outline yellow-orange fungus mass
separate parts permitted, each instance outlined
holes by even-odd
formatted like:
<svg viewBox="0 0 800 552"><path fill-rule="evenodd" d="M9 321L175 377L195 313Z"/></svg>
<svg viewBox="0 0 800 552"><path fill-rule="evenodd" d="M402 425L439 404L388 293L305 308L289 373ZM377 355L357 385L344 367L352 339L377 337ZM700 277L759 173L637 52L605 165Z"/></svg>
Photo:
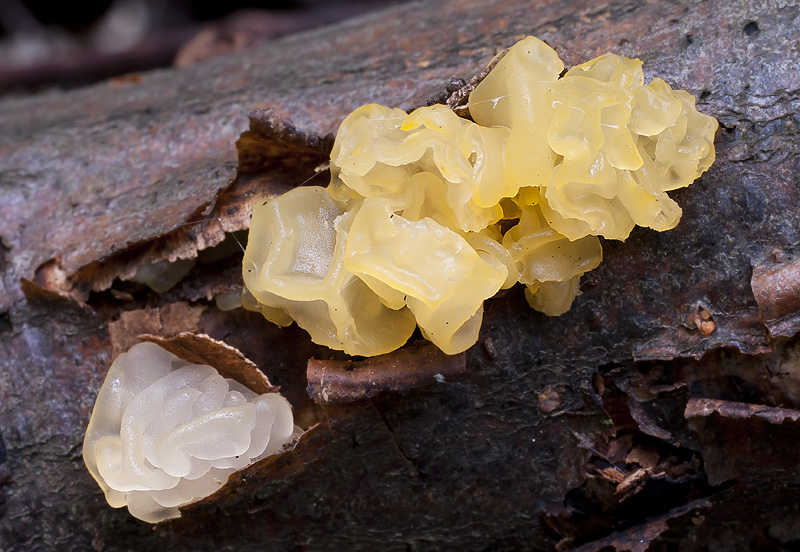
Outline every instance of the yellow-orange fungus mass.
<svg viewBox="0 0 800 552"><path fill-rule="evenodd" d="M380 355L402 346L418 325L424 336L448 354L460 353L476 342L482 319L484 300L517 282L524 284L529 305L551 316L565 313L579 293L580 276L598 266L603 256L599 238L625 240L635 224L661 231L675 227L682 211L666 192L691 184L713 163L717 120L696 111L694 97L656 78L645 87L641 61L607 54L566 71L552 47L531 36L513 46L469 96L470 121L442 105L419 108L410 113L374 104L359 107L342 121L331 155L331 181L329 187L301 187L255 208L243 267L246 307L283 326L296 321L316 342L355 355Z"/></svg>

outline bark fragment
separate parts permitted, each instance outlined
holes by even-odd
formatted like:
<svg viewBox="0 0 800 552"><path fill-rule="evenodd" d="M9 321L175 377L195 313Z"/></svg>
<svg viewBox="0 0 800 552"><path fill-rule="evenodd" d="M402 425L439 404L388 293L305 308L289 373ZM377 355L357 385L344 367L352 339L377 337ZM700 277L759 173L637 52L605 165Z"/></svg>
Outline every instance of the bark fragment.
<svg viewBox="0 0 800 552"><path fill-rule="evenodd" d="M154 342L180 358L196 364L206 364L215 368L224 377L233 379L258 394L277 392L281 388L271 385L266 375L261 372L255 363L246 358L240 351L220 341L215 340L207 335L190 332L183 332L170 337L164 337L153 335L140 335L140 340Z"/></svg>
<svg viewBox="0 0 800 552"><path fill-rule="evenodd" d="M759 306L759 315L773 337L789 337L795 334L800 328L800 258L776 263L764 263L756 264L753 268L752 286L754 295Z"/></svg>
<svg viewBox="0 0 800 552"><path fill-rule="evenodd" d="M711 507L711 503L705 499L701 499L670 510L666 515L651 519L641 524L613 534L605 538L586 544L575 549L575 552L598 552L610 549L620 552L644 552L651 549L651 542L667 530L671 520L675 520L690 514L694 524L702 523L702 511Z"/></svg>
<svg viewBox="0 0 800 552"><path fill-rule="evenodd" d="M108 323L109 336L112 347L113 358L124 352L140 341L140 335L147 334L156 334L164 336L168 336L196 328L206 307L194 305L184 302L176 302L156 308L146 308L121 312L119 319ZM192 362L196 362L188 358L184 359Z"/></svg>
<svg viewBox="0 0 800 552"><path fill-rule="evenodd" d="M428 342L419 341L415 344L387 354L356 361L349 360L343 361L309 359L307 373L309 394L316 403L325 404L343 403L370 398L381 392L404 392L418 387L448 380L463 375L466 371L466 358L464 354L446 355L434 345Z"/></svg>
<svg viewBox="0 0 800 552"><path fill-rule="evenodd" d="M738 402L700 398L691 398L687 404L685 414L687 418L706 417L716 414L726 418L748 418L752 417L764 420L773 424L780 424L787 420L794 422L800 420L800 411L790 409L769 407L764 405L747 404Z"/></svg>

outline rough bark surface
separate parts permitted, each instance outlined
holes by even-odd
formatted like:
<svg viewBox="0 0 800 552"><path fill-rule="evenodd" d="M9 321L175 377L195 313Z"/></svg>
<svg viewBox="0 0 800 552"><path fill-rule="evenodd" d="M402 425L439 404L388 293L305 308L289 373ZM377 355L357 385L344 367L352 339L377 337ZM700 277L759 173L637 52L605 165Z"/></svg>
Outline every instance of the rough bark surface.
<svg viewBox="0 0 800 552"><path fill-rule="evenodd" d="M800 139L800 8L793 3L620 1L612 3L459 1L408 5L189 67L144 74L79 90L0 100L0 550L513 550L709 550L789 550L800 545L798 449L800 397L800 270ZM307 360L344 358L315 345L297 327L278 329L251 312L217 310L210 295L240 283L236 260L198 265L178 287L160 295L114 277L130 277L141 262L194 255L247 224L247 205L312 177L331 134L349 111L368 101L409 109L444 96L451 77L470 79L500 50L530 33L546 40L572 65L608 51L643 59L646 77L657 76L698 96L698 108L720 119L716 164L691 188L673 193L685 212L678 228L665 234L637 228L625 243L604 242L605 260L586 280L571 312L551 319L530 310L516 287L487 302L480 342L466 353L466 374L412 389L383 393L351 404L320 407L306 393ZM236 475L231 492L188 508L182 519L153 528L108 505L80 459L83 433L120 332L126 340L141 326L149 333L199 332L227 342L256 363L291 402L307 427L319 421L292 452ZM248 114L265 108L238 146L263 152L237 159L236 140L248 127ZM168 316L186 301L192 316Z"/></svg>

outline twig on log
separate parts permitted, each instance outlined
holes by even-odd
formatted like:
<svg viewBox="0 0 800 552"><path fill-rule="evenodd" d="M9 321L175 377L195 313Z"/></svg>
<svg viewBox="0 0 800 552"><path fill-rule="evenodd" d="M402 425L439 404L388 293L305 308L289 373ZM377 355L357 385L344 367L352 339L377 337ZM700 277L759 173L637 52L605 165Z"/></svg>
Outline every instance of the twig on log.
<svg viewBox="0 0 800 552"><path fill-rule="evenodd" d="M309 395L314 401L321 404L344 403L369 398L383 391L401 392L466 373L466 358L464 353L451 356L445 354L432 344L424 343L397 350L391 353L358 361L345 361L309 359L307 373Z"/></svg>

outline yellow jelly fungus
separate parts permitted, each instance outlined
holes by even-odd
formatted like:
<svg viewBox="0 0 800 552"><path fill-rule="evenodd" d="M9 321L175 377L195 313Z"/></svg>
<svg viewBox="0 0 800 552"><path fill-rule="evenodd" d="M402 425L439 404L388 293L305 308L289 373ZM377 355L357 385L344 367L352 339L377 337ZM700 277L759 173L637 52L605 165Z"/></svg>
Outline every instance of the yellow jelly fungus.
<svg viewBox="0 0 800 552"><path fill-rule="evenodd" d="M581 275L597 267L603 257L599 237L624 240L636 224L662 231L675 227L682 211L666 192L689 185L713 163L717 120L696 111L693 96L656 78L645 87L641 61L608 53L563 73L563 63L549 46L531 36L513 46L469 96L470 121L441 105L420 108L410 113L374 104L365 105L344 118L331 152L331 182L328 188L301 187L255 208L244 264L243 305L282 326L295 321L318 343L359 355L378 355L402 346L416 327L447 354L462 352L476 342L482 318L484 300L520 281L530 306L552 316L566 312L579 292Z"/></svg>
<svg viewBox="0 0 800 552"><path fill-rule="evenodd" d="M325 189L320 187L301 187L288 192L279 198L255 207L244 262L243 276L246 287L259 303L268 308L268 312L262 311L268 319L279 318L279 324L290 317L311 334L315 342L356 355L373 355L388 352L402 346L414 330L415 324L413 316L407 309L394 310L386 307L364 282L344 267L344 259L349 227L355 211L345 212L341 204L332 200Z"/></svg>
<svg viewBox="0 0 800 552"><path fill-rule="evenodd" d="M553 113L549 92L563 70L563 63L553 49L534 37L527 37L512 47L494 68L470 95L469 108L474 121L482 126L508 128L510 132L505 155L504 177L512 193L507 195L512 197L521 186L546 186L557 157L544 138L548 135Z"/></svg>
<svg viewBox="0 0 800 552"><path fill-rule="evenodd" d="M602 249L599 239L595 236L586 236L575 241L571 241L548 226L538 205L522 207L519 223L507 231L503 239L503 244L519 268L519 282L528 285L544 282L569 280L597 267L602 259Z"/></svg>
<svg viewBox="0 0 800 552"><path fill-rule="evenodd" d="M382 197L366 198L355 216L346 248L344 262L345 268L360 277L367 276L366 284L379 294L389 288L396 299L400 292L424 334L447 354L454 354L469 348L476 340L481 320L473 321L486 298L493 296L505 281L508 272L504 264L486 261L459 234L428 217L413 221L394 213L391 203Z"/></svg>

